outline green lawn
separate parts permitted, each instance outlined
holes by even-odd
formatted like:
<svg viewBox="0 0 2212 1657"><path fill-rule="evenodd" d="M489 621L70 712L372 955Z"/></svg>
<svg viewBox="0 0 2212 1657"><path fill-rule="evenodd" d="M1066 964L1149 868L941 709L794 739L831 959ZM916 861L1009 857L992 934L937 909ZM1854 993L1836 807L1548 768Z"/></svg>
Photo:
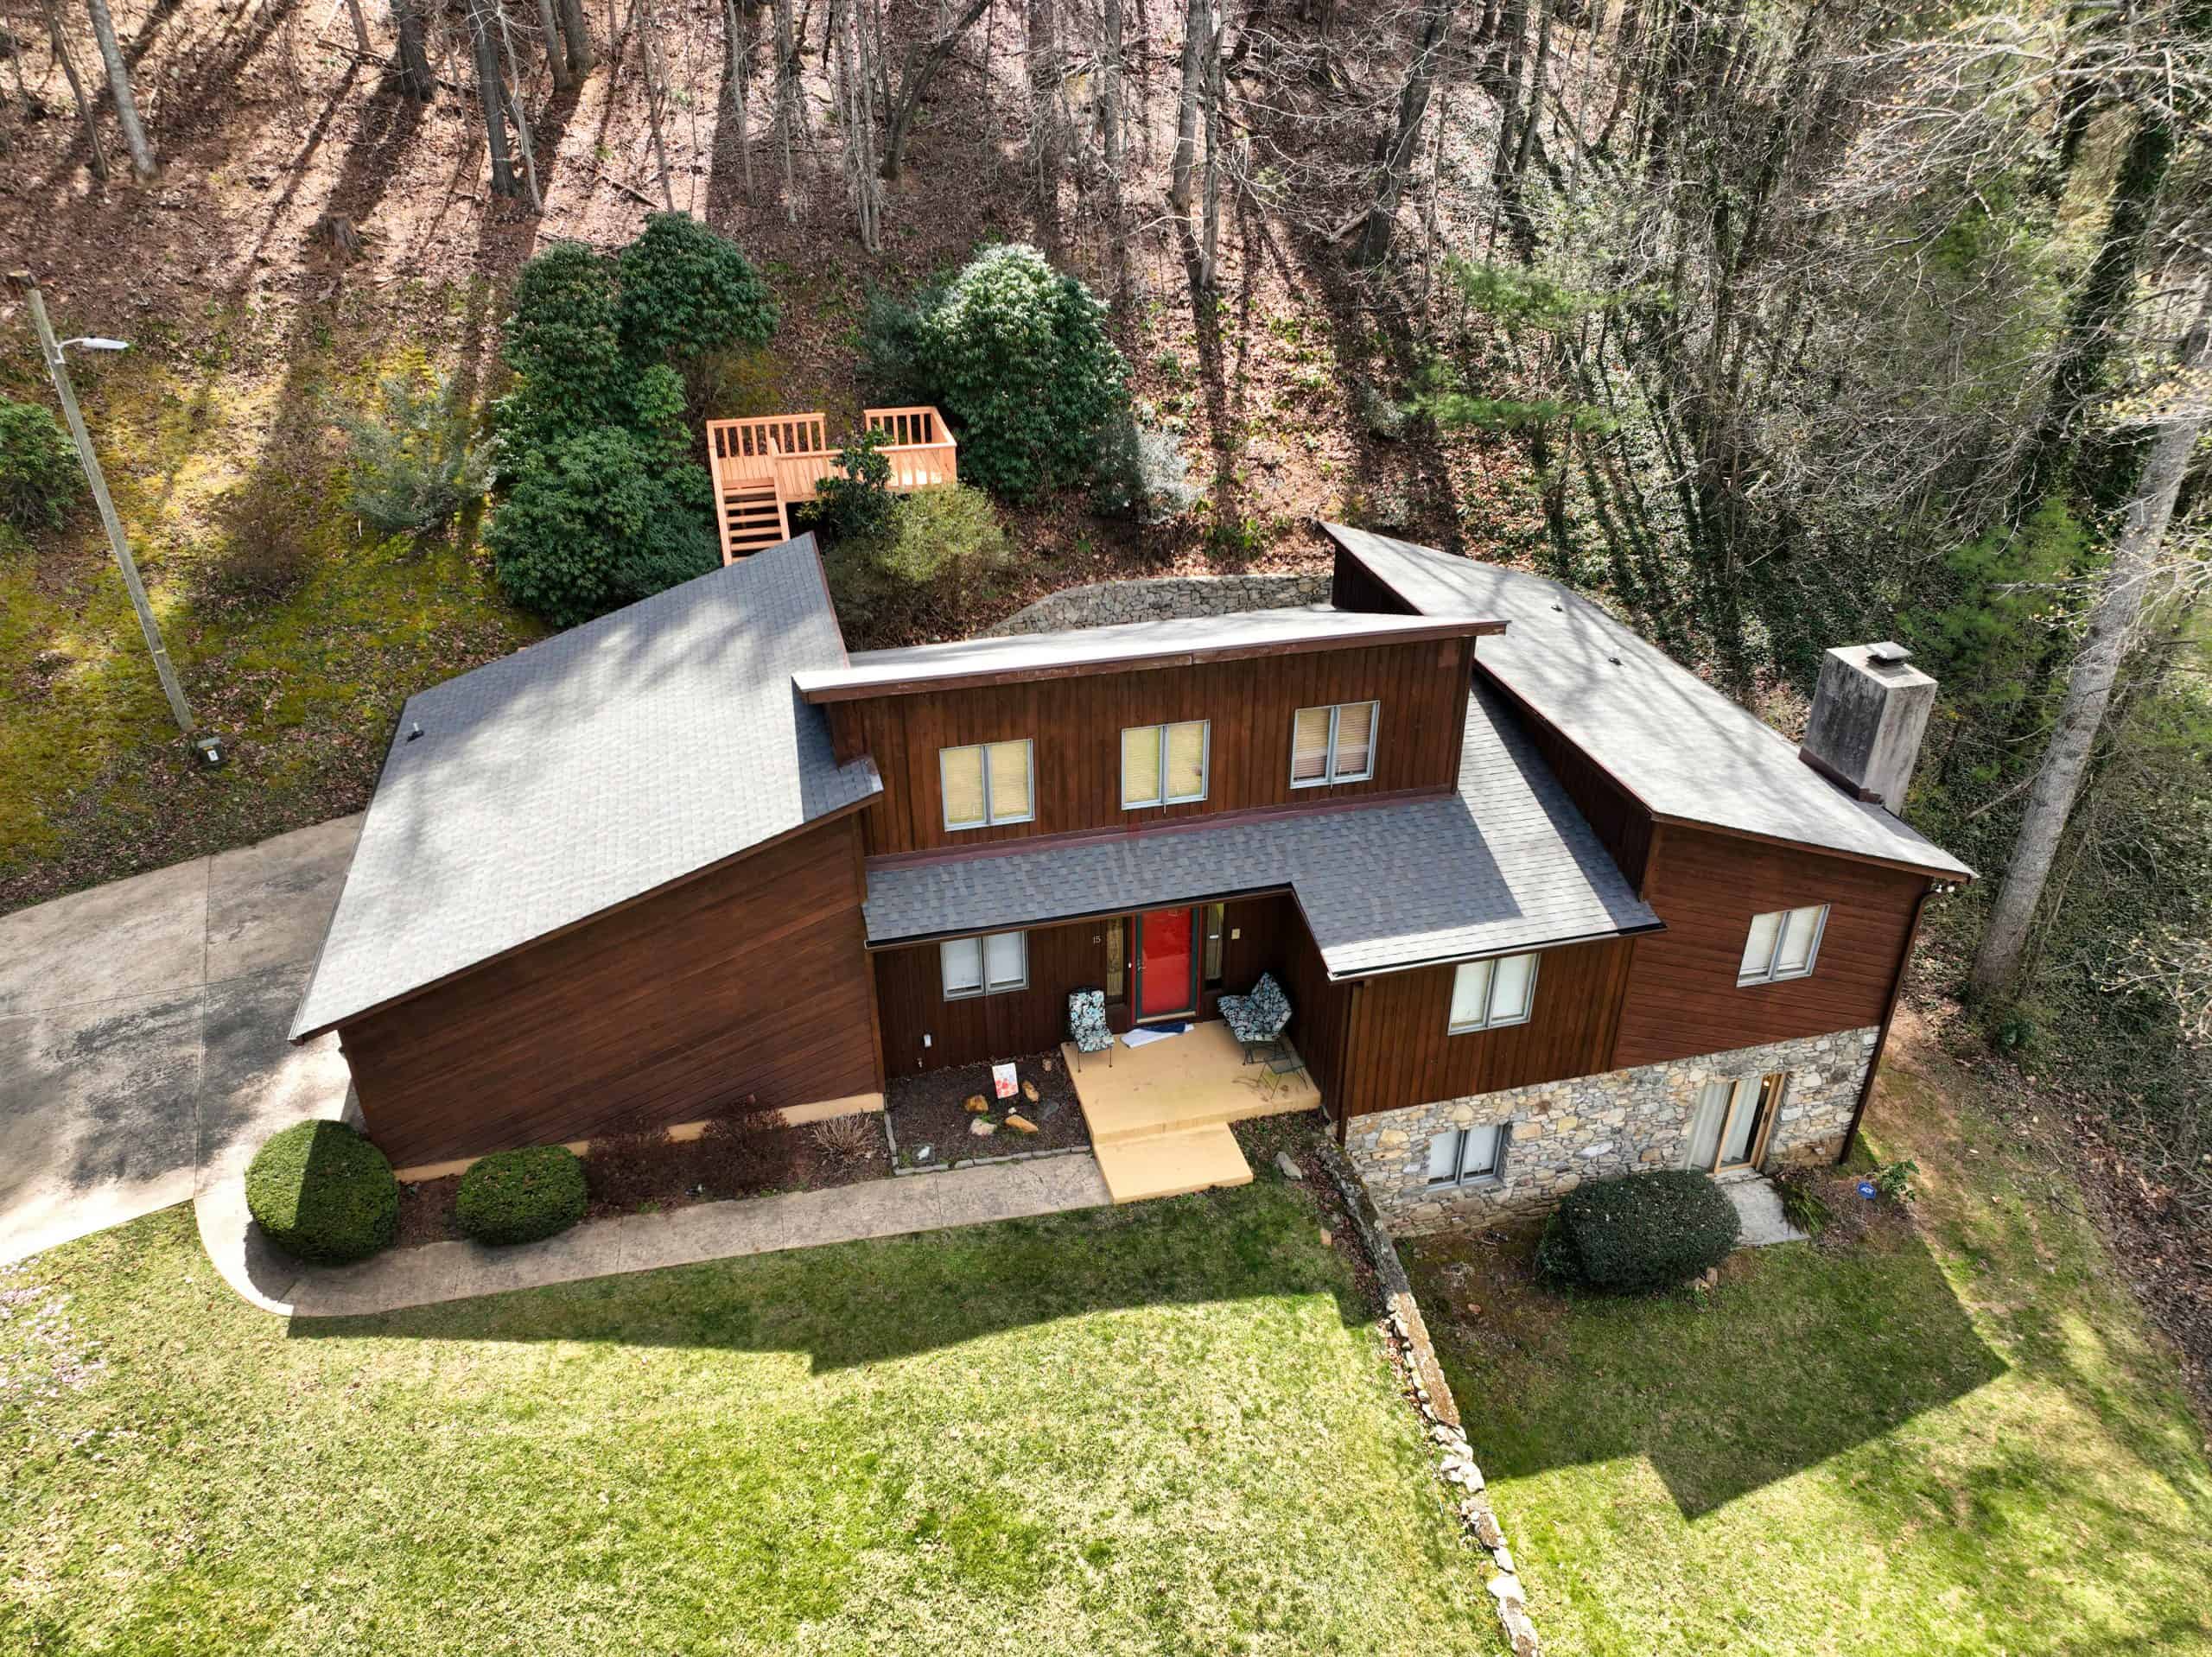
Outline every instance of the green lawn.
<svg viewBox="0 0 2212 1657"><path fill-rule="evenodd" d="M181 1210L49 1252L21 1273L0 1331L0 1649L11 1653L1476 1653L1498 1649L1481 1556L1459 1541L1344 1261L1321 1242L1310 1197L1270 1176L1243 1190L1115 1210L638 1275L370 1319L288 1327L240 1304L214 1279ZM101 1365L76 1387L52 1383L86 1357ZM66 1297L60 1330L33 1314Z"/></svg>
<svg viewBox="0 0 2212 1657"><path fill-rule="evenodd" d="M1880 1155L1914 1157L1924 1171L1918 1229L1830 1255L1802 1243L1736 1255L1716 1292L1637 1302L1565 1301L1530 1288L1507 1252L1439 1243L1416 1251L1414 1277L1551 1654L2158 1654L2212 1651L2212 1481L2202 1437L2125 1286L2114 1279L2069 1179L2005 1126L2000 1107L1950 1108L1921 1076L1892 1070L1871 1123ZM1972 1082L1946 1068L1945 1092L1969 1095Z"/></svg>

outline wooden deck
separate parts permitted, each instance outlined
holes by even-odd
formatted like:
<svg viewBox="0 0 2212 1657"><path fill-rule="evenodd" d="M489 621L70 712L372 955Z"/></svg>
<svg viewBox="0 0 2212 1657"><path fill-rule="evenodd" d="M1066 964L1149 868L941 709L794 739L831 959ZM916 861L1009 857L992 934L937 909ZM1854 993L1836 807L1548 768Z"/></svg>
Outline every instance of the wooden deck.
<svg viewBox="0 0 2212 1657"><path fill-rule="evenodd" d="M1062 1046L1102 1171L1116 1203L1249 1183L1252 1175L1227 1124L1249 1118L1312 1109L1321 1102L1317 1088L1305 1073L1273 1076L1262 1062L1244 1064L1241 1048L1224 1024L1210 1021L1195 1025L1181 1035L1131 1051L1116 1038L1110 1066L1105 1053L1083 1056L1080 1069L1072 1046Z"/></svg>
<svg viewBox="0 0 2212 1657"><path fill-rule="evenodd" d="M709 467L714 482L724 564L790 538L790 509L815 498L818 484L835 471L837 446L830 441L823 412L708 422L706 430ZM864 409L864 430L884 432L887 441L881 451L891 464L890 489L899 493L957 484L957 442L934 406Z"/></svg>

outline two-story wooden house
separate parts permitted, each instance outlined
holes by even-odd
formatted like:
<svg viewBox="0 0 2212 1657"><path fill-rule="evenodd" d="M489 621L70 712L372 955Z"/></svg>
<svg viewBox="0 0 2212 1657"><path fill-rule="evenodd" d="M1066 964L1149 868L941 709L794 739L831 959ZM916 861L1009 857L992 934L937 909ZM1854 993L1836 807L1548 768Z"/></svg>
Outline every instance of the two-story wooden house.
<svg viewBox="0 0 2212 1657"><path fill-rule="evenodd" d="M294 1037L338 1031L370 1133L403 1169L445 1165L505 1145L588 1139L642 1114L677 1125L748 1101L800 1117L876 1106L890 1075L1045 1051L1065 1036L1069 994L1103 989L1113 1029L1199 1019L1268 973L1288 992L1293 1042L1379 1205L1403 1228L1545 1201L1594 1174L1686 1164L1720 1171L1840 1152L1866 1088L1926 897L1968 872L1895 816L1934 686L1882 648L1834 653L1803 752L1574 594L1541 579L1337 527L1332 604L847 654L808 538L787 543L422 694L408 703Z"/></svg>

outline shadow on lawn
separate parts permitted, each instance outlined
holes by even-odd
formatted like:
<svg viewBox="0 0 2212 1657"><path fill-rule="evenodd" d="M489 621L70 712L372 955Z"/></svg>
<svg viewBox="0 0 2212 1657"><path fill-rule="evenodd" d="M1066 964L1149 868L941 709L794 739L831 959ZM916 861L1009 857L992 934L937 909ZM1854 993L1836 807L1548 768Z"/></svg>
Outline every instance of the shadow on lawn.
<svg viewBox="0 0 2212 1657"><path fill-rule="evenodd" d="M1121 1208L1107 1208L644 1272L365 1317L292 1319L288 1337L540 1342L808 1352L817 1373L899 1359L1058 1320L1164 1305L1329 1297L1345 1327L1367 1324L1376 1314L1340 1254L1319 1243L1312 1200L1273 1184Z"/></svg>
<svg viewBox="0 0 2212 1657"><path fill-rule="evenodd" d="M1922 1413L1948 1404L2007 1373L2007 1362L1984 1341L1923 1241L1910 1233L1834 1257L1801 1244L1738 1254L1709 1298L1682 1293L1648 1299L1564 1298L1533 1286L1522 1260L1497 1250L1452 1245L1418 1251L1415 1279L1462 1408L1485 1423L1475 1436L1484 1469L1495 1481L1626 1457L1648 1460L1687 1519L1884 1437ZM1454 1310L1472 1299L1484 1307L1478 1326L1453 1323ZM1911 1483L1914 1469L1902 1460L1885 1470L1900 1486Z"/></svg>

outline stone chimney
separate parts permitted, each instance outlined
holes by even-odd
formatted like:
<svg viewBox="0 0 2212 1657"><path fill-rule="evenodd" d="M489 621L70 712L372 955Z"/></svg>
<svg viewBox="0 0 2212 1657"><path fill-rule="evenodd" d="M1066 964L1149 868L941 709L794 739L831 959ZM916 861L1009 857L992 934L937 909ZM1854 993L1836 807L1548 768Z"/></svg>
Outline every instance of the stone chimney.
<svg viewBox="0 0 2212 1657"><path fill-rule="evenodd" d="M1892 642L1830 648L1823 661L1800 756L1807 764L1858 799L1878 802L1894 814L1901 811L1936 692L1937 681L1910 665L1910 652Z"/></svg>

